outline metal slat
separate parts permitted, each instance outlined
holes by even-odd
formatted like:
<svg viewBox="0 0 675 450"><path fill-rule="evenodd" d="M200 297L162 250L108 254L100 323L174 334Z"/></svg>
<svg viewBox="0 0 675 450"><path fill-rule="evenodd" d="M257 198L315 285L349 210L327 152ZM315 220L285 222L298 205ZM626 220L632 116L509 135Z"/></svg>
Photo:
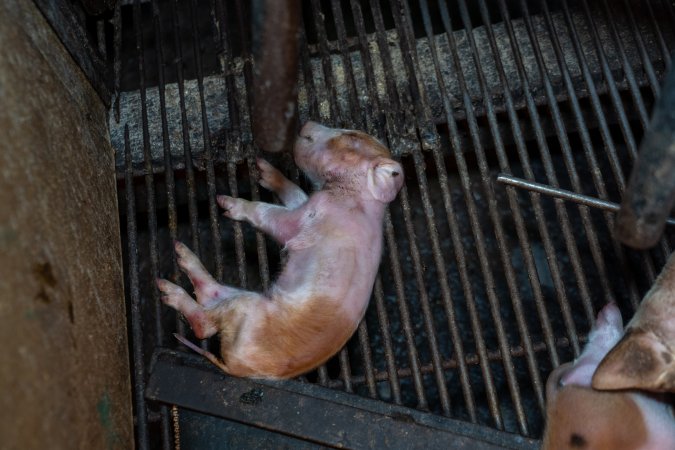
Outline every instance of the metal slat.
<svg viewBox="0 0 675 450"><path fill-rule="evenodd" d="M151 273L156 277L159 273L159 263L157 229L157 217L155 207L155 192L151 158L147 108L145 85L144 45L140 26L141 12L140 2L136 0L134 4L134 12L133 19L136 38L136 48L138 57L143 137L143 151L145 167L145 182L148 217L148 224L150 264ZM161 322L161 303L157 289L151 289L151 298L154 310L155 334L155 341L158 346L163 345L164 335ZM169 437L169 423L168 408L162 404L160 408L161 434L163 443L168 447ZM142 342L136 342L132 345L142 345Z"/></svg>

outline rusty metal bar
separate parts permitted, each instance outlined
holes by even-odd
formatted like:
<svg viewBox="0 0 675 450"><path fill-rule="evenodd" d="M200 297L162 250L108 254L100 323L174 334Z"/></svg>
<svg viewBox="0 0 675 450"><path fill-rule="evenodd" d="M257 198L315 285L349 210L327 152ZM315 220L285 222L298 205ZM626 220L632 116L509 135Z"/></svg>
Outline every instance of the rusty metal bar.
<svg viewBox="0 0 675 450"><path fill-rule="evenodd" d="M299 26L302 12L300 0L255 0L251 2L253 24L252 37L254 65L252 84L253 100L251 107L251 116L254 139L259 148L269 152L292 151L297 124L298 114L297 101Z"/></svg>
<svg viewBox="0 0 675 450"><path fill-rule="evenodd" d="M378 273L374 287L374 300L381 332L387 369L386 372L394 403L399 405L402 404L401 391L400 383L398 377L396 363L394 357L392 340L390 332L390 324L385 305L381 276ZM375 370L367 370L367 376L372 376L374 381L377 379L374 374Z"/></svg>
<svg viewBox="0 0 675 450"><path fill-rule="evenodd" d="M141 113L143 136L143 147L147 208L150 262L150 271L153 278L159 276L159 261L157 237L157 218L155 206L155 199L154 178L152 167L148 121L145 80L144 44L141 29L141 9L139 0L135 0L133 18L136 41L136 46L139 68L139 82L141 101ZM151 299L154 311L155 341L158 346L163 345L164 333L161 321L162 313L162 306L158 291L154 286L151 290ZM168 407L163 404L160 409L161 435L163 443L166 449L170 440L170 429Z"/></svg>
<svg viewBox="0 0 675 450"><path fill-rule="evenodd" d="M204 155L203 162L206 166L207 196L211 234L211 247L213 250L216 270L215 279L222 280L224 273L223 258L221 240L218 221L219 211L216 201L215 173L211 145L211 137L204 98L203 72L200 47L200 38L197 28L195 12L196 7L195 0L191 0L189 4L189 13L191 25L193 50L197 75L197 81L200 104L201 116L201 121L204 150Z"/></svg>
<svg viewBox="0 0 675 450"><path fill-rule="evenodd" d="M143 333L139 279L138 244L134 186L128 128L125 124L125 199L127 208L126 212L127 220L126 229L128 248L128 282L131 322L131 338L132 342L133 368L132 378L134 387L133 391L136 420L136 446L142 450L148 450L149 440L147 418L147 409L145 397L145 372L144 351L142 343Z"/></svg>
<svg viewBox="0 0 675 450"><path fill-rule="evenodd" d="M658 97L660 90L660 85L657 79L651 59L648 54L642 34L638 28L633 12L629 4L628 0L623 1L625 11L628 18L632 33L638 48L642 62L643 67L649 81L652 92L655 97ZM658 29L658 24L654 21L654 28L660 33Z"/></svg>
<svg viewBox="0 0 675 450"><path fill-rule="evenodd" d="M464 360L464 364L468 366L474 366L483 364L481 358L476 354L466 354ZM514 359L526 356L526 352L522 346L514 346L509 349L510 354ZM442 360L442 367L446 370L456 370L461 363L454 359ZM489 351L487 354L487 361L492 362L502 362L503 359L500 351ZM403 367L396 370L396 376L402 379L410 378L413 372L408 368ZM547 344L543 342L533 342L532 347L534 353L548 352ZM570 348L570 341L566 338L557 338L554 345L559 349ZM376 371L374 375L376 381L380 382L389 380L389 372ZM433 373L434 369L433 364L428 364L420 366L420 371L424 374ZM343 384L340 380L331 380L328 386L332 388L341 388ZM364 376L355 376L352 380L356 386L366 382ZM580 336L580 342L586 342L588 336Z"/></svg>
<svg viewBox="0 0 675 450"><path fill-rule="evenodd" d="M675 137L673 106L675 102L675 71L671 70L667 76L660 97L657 102L650 127L647 131L641 145L640 153L632 172L630 180L623 199L617 221L617 236L626 245L640 249L650 248L660 240L668 217L675 203Z"/></svg>

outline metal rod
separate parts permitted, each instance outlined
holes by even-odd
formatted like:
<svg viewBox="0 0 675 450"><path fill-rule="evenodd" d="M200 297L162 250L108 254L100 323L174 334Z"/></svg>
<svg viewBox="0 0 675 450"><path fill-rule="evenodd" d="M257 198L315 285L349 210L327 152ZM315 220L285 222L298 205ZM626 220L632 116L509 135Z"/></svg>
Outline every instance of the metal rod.
<svg viewBox="0 0 675 450"><path fill-rule="evenodd" d="M497 182L547 195L553 197L559 198L588 206L615 213L621 208L619 204L562 189L539 183L530 181L504 174L499 174L496 178ZM666 221L670 225L675 225L675 219L670 218Z"/></svg>
<svg viewBox="0 0 675 450"><path fill-rule="evenodd" d="M145 78L144 44L141 23L141 11L140 0L135 0L133 18L139 69L139 86L141 102L141 111L143 142L143 154L144 160L148 226L150 262L150 276L151 280L159 276L159 262L157 230L157 218L155 206L155 196L154 177L152 169L152 158L149 132ZM164 332L161 321L162 313L162 305L157 288L150 287L153 311L156 345L162 346L164 338ZM169 415L167 406L163 405L160 408L161 433L163 445L168 448L170 437Z"/></svg>
<svg viewBox="0 0 675 450"><path fill-rule="evenodd" d="M134 385L134 402L136 419L136 444L139 449L144 450L148 449L149 443L147 416L147 410L145 398L145 375L142 320L139 281L138 238L136 220L135 198L128 126L125 124L124 136L125 148L125 192L127 227L126 227L128 246L128 270L129 278L128 282L131 322L132 364L133 370L132 377Z"/></svg>

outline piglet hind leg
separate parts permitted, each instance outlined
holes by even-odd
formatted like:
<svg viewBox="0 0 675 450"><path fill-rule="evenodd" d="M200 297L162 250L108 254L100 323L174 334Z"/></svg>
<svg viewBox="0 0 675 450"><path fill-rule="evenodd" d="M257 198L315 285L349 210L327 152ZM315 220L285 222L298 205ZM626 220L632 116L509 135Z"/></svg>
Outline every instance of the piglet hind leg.
<svg viewBox="0 0 675 450"><path fill-rule="evenodd" d="M194 287L197 303L206 308L213 308L221 302L228 298L234 297L242 292L238 289L217 283L215 279L210 275L196 255L186 246L180 242L176 241L174 245L178 264L181 269L189 278Z"/></svg>
<svg viewBox="0 0 675 450"><path fill-rule="evenodd" d="M163 294L161 298L164 303L183 314L183 315L189 323L196 337L200 339L206 339L216 334L218 330L216 323L208 312L199 304L183 289L179 286L164 279L157 279L156 283L158 288Z"/></svg>

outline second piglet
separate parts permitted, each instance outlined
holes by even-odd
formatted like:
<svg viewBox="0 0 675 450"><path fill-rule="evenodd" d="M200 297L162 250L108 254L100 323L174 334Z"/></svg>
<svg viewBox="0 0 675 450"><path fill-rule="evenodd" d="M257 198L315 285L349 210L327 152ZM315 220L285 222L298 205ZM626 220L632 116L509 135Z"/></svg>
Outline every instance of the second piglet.
<svg viewBox="0 0 675 450"><path fill-rule="evenodd" d="M284 246L286 262L278 278L266 293L256 293L217 283L191 251L180 242L175 245L179 266L188 275L195 289L196 302L185 290L166 280L157 280L163 301L183 314L198 338L203 339L219 333L222 360L177 336L194 350L204 355L226 372L236 376L267 378L287 378L296 376L317 367L337 352L355 331L366 310L381 257L382 243L382 224L386 205L395 198L403 183L403 172L400 164L391 159L388 149L377 140L361 132L329 128L309 121L302 129L294 145L295 162L319 190L310 197L264 160L259 160L260 184L278 194L283 206L223 196L216 199L228 218L249 222Z"/></svg>
<svg viewBox="0 0 675 450"><path fill-rule="evenodd" d="M600 362L624 334L621 313L614 303L605 306L600 312L583 351L579 358L573 362L561 365L551 373L547 382L547 421L542 450L656 450L675 449L675 418L668 397L634 390L610 392L591 389L591 380Z"/></svg>

